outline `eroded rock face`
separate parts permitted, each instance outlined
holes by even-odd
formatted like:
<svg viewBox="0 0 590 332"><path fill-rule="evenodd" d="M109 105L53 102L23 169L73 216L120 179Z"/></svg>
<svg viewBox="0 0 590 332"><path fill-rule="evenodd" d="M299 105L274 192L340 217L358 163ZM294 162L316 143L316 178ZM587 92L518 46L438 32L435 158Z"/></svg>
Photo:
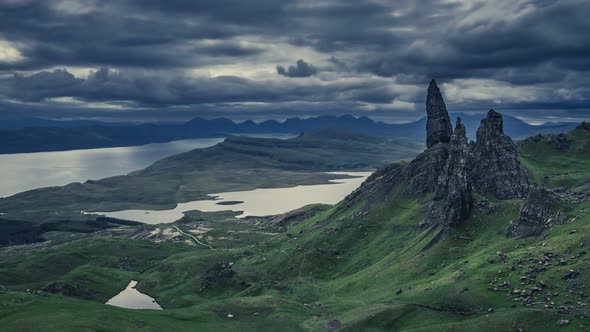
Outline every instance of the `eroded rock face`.
<svg viewBox="0 0 590 332"><path fill-rule="evenodd" d="M408 182L408 187L407 191L410 193L419 195L435 191L438 181L439 176L444 170L449 154L449 144L438 144L430 148L416 157L414 160L404 167L402 173L403 178Z"/></svg>
<svg viewBox="0 0 590 332"><path fill-rule="evenodd" d="M523 237L540 235L546 229L554 225L561 224L567 221L568 217L564 210L564 204L555 193L548 189L541 187L531 187L527 198L521 206L520 211L519 218L511 222L506 231L507 236L512 237Z"/></svg>
<svg viewBox="0 0 590 332"><path fill-rule="evenodd" d="M511 138L504 134L502 115L494 110L490 110L487 114L487 118L482 119L481 124L476 133L477 140L472 149L470 166L471 180L474 191L484 194L492 194L498 198L503 199L518 197L526 197L528 192L529 182L528 176L525 169L520 163L515 145Z"/></svg>
<svg viewBox="0 0 590 332"><path fill-rule="evenodd" d="M451 136L453 131L452 130L451 122L447 111L445 103L439 88L438 87L434 79L429 84L426 102L427 122L427 148L429 148L440 142L445 143L450 142Z"/></svg>
<svg viewBox="0 0 590 332"><path fill-rule="evenodd" d="M437 224L448 225L459 224L469 217L473 204L473 199L469 173L469 151L466 134L466 130L459 117L457 119L456 126L449 145L449 154L443 171L440 175L438 179L432 204L430 205L426 220L429 224Z"/></svg>

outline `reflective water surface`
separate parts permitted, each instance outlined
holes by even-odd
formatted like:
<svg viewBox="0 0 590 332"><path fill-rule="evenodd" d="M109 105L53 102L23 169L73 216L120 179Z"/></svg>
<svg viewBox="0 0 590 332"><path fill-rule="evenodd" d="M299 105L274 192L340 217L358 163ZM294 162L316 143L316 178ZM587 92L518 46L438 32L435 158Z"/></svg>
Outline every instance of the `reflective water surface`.
<svg viewBox="0 0 590 332"><path fill-rule="evenodd" d="M156 161L169 156L194 149L208 147L223 141L223 138L202 138L144 145L140 146L49 152L14 154L0 155L0 174L2 174L2 184L0 188L0 197L6 197L24 191L44 187L65 185L74 182L84 182L89 179L95 180L111 176L127 174L132 171L144 168Z"/></svg>
<svg viewBox="0 0 590 332"><path fill-rule="evenodd" d="M279 214L288 212L306 205L315 203L336 204L360 185L371 173L367 172L331 172L331 174L344 174L356 177L343 179L331 180L331 184L305 185L283 188L265 188L248 191L243 191L219 193L209 195L216 198L215 200L201 200L178 204L175 209L165 210L129 210L110 212L92 212L98 214L121 219L140 221L148 224L171 223L183 217L183 212L197 210L205 212L226 211L240 211L244 212L238 217L253 216L262 216ZM234 204L218 204L223 202L231 202Z"/></svg>
<svg viewBox="0 0 590 332"><path fill-rule="evenodd" d="M132 280L125 289L115 296L107 301L106 304L118 307L132 309L142 309L163 310L159 304L151 297L136 290L135 287L138 281Z"/></svg>

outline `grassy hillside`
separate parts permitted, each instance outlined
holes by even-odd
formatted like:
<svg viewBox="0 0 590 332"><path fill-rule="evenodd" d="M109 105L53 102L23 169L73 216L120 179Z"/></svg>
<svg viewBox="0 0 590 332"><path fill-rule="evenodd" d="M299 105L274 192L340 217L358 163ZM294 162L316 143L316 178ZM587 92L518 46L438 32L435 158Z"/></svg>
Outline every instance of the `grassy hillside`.
<svg viewBox="0 0 590 332"><path fill-rule="evenodd" d="M537 136L529 138L519 143L518 148L519 154L529 173L535 182L551 187L567 187L577 189L590 189L590 132L581 128L578 128L565 134L557 135L553 135Z"/></svg>
<svg viewBox="0 0 590 332"><path fill-rule="evenodd" d="M138 236L167 226L144 226L144 231L133 227L117 232L108 230L98 235L76 235L72 241L67 234L56 234L53 243L0 250L0 282L11 290L0 295L0 324L8 331L136 330L140 331L191 330L210 331L226 330L347 331L475 331L581 331L590 329L587 286L590 282L587 246L590 240L590 201L571 206L569 223L553 227L543 236L520 239L506 238L505 230L510 221L517 218L521 200L498 200L477 196L475 211L465 223L446 232L436 226L428 228L420 227L429 197L415 198L406 196L401 185L372 193L369 199L332 207L310 207L303 213L289 217L287 231L276 233L270 220L254 219L237 222L227 215L221 224L198 213L190 215L176 225L187 232L193 230L200 239L214 245L215 249L189 244L190 239L180 234L158 242ZM589 177L583 167L589 155L580 152L590 141L586 132L576 131L567 135L573 139L569 149L555 148L550 138L520 143L521 159L538 180L557 185L568 185L582 191ZM99 304L117 293L132 278L139 281L139 289L157 299L165 311L127 310ZM54 280L66 280L91 289L97 294L94 301L43 293L35 294L35 290ZM203 289L209 270L220 262L233 262L234 277L214 280Z"/></svg>

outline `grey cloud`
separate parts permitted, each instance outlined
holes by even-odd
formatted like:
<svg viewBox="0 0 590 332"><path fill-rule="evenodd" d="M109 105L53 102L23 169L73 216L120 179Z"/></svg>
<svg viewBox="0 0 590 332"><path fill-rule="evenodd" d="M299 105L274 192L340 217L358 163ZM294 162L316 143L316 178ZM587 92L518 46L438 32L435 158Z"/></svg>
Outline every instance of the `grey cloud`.
<svg viewBox="0 0 590 332"><path fill-rule="evenodd" d="M66 95L79 93L78 92L83 80L77 78L65 70L55 70L52 72L40 72L28 77L22 75L16 74L8 85L9 91L9 97L20 100L27 101L40 101L47 98L58 97Z"/></svg>
<svg viewBox="0 0 590 332"><path fill-rule="evenodd" d="M283 76L296 78L297 77L309 77L316 74L318 72L317 68L301 59L297 60L295 66L291 65L286 69L282 66L277 66L277 73Z"/></svg>
<svg viewBox="0 0 590 332"><path fill-rule="evenodd" d="M77 78L64 69L40 72L30 76L16 75L10 79L4 79L2 85L9 87L4 98L25 101L41 101L59 97L69 97L80 100L96 102L119 102L140 106L193 105L198 104L221 103L258 102L274 103L299 101L318 102L352 102L389 103L398 96L380 82L366 82L340 83L327 85L317 84L309 84L293 86L286 84L274 84L232 76L204 77L169 76L119 71L107 68L103 68L90 74L87 79Z"/></svg>

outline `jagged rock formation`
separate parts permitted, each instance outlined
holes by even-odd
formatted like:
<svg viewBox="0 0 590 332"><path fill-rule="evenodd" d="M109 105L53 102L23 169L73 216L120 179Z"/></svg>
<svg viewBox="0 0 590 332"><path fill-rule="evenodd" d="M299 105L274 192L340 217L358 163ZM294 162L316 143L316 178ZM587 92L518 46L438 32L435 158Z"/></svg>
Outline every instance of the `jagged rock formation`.
<svg viewBox="0 0 590 332"><path fill-rule="evenodd" d="M511 138L504 134L502 115L494 110L489 111L477 131L477 142L468 144L466 130L459 117L453 132L441 92L433 79L429 85L426 103L427 121L427 150L422 153L409 163L395 164L377 172L347 198L342 206L349 206L353 202L378 192L390 192L399 185L404 185L406 193L415 197L433 193L433 198L424 220L425 224L449 226L462 223L468 218L474 204L473 193L477 192L484 195L492 195L501 199L517 197L524 197L528 194L529 180L525 169L520 163L515 145Z"/></svg>
<svg viewBox="0 0 590 332"><path fill-rule="evenodd" d="M466 130L459 117L457 119L456 126L449 145L449 154L443 171L440 175L435 189L434 200L429 209L427 217L427 223L436 223L446 225L458 224L467 218L473 206L472 188L469 179L469 152L466 134Z"/></svg>
<svg viewBox="0 0 590 332"><path fill-rule="evenodd" d="M582 129L590 132L590 122L583 121L577 128L578 129Z"/></svg>
<svg viewBox="0 0 590 332"><path fill-rule="evenodd" d="M515 145L511 138L504 134L502 115L494 110L490 110L487 114L487 117L481 120L481 124L476 133L477 142L473 145L471 160L471 180L475 191L486 194L492 194L501 199L517 197L525 197L528 192L529 182L528 176L525 169L520 163Z"/></svg>
<svg viewBox="0 0 590 332"><path fill-rule="evenodd" d="M519 218L511 222L506 231L507 236L512 237L523 237L540 235L546 229L554 225L561 224L567 221L568 217L564 211L565 205L553 191L542 187L531 187L527 198L520 208Z"/></svg>
<svg viewBox="0 0 590 332"><path fill-rule="evenodd" d="M449 142L452 134L452 128L450 119L446 107L445 103L439 88L436 84L435 80L432 80L428 88L428 92L426 101L427 123L427 148L429 148L440 142L447 143Z"/></svg>

